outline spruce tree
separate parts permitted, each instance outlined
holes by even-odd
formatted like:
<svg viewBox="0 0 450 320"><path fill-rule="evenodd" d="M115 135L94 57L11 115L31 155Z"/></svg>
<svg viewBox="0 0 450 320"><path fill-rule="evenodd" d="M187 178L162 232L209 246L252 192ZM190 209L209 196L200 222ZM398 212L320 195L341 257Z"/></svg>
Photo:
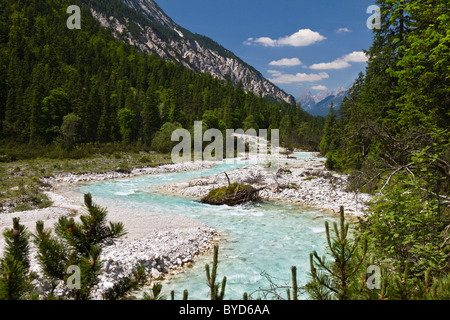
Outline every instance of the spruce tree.
<svg viewBox="0 0 450 320"><path fill-rule="evenodd" d="M324 130L322 139L319 146L320 150L322 154L327 156L326 167L331 170L335 169L333 158L333 154L339 147L337 138L339 134L339 130L338 126L337 115L332 102L329 108L328 114L326 118Z"/></svg>
<svg viewBox="0 0 450 320"><path fill-rule="evenodd" d="M141 113L142 121L142 130L141 135L142 137L142 141L145 145L150 146L152 140L156 133L162 125L159 111L158 106L159 102L157 97L155 93L148 90L144 101L144 105L143 109Z"/></svg>

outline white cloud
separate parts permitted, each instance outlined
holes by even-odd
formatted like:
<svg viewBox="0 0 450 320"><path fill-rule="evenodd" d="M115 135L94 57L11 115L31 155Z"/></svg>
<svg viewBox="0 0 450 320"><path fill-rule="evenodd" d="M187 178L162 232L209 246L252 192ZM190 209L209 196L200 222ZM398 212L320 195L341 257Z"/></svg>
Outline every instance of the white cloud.
<svg viewBox="0 0 450 320"><path fill-rule="evenodd" d="M344 56L343 59L348 62L367 62L368 60L368 59L365 53L361 51L355 51L351 53Z"/></svg>
<svg viewBox="0 0 450 320"><path fill-rule="evenodd" d="M329 76L326 72L322 72L317 74L312 73L310 74L303 73L291 74L286 74L279 71L269 70L268 72L272 74L272 78L268 80L276 84L287 84L305 82L310 82L319 81L324 79L329 78Z"/></svg>
<svg viewBox="0 0 450 320"><path fill-rule="evenodd" d="M261 37L256 39L252 38L250 38L243 44L249 45L253 44L257 45L258 44L268 47L268 46L273 47L277 46L276 44L276 40L272 40L271 38L265 37Z"/></svg>
<svg viewBox="0 0 450 320"><path fill-rule="evenodd" d="M335 33L340 34L344 33L348 33L352 31L351 30L345 27L344 28L340 28L336 30L335 29Z"/></svg>
<svg viewBox="0 0 450 320"><path fill-rule="evenodd" d="M302 64L302 63L298 58L294 58L288 59L290 58L286 58L279 60L270 62L269 65L274 66L297 66Z"/></svg>
<svg viewBox="0 0 450 320"><path fill-rule="evenodd" d="M249 45L262 45L268 47L273 47L290 46L299 47L308 46L320 41L327 39L318 33L309 29L300 29L299 31L289 36L282 37L276 40L272 39L268 37L252 38L247 38L249 39L243 43Z"/></svg>
<svg viewBox="0 0 450 320"><path fill-rule="evenodd" d="M323 85L317 85L310 88L313 90L319 90L324 91L322 90L327 90L327 87Z"/></svg>
<svg viewBox="0 0 450 320"><path fill-rule="evenodd" d="M341 59L340 59L335 60L335 61L327 63L322 63L314 64L309 68L316 70L322 70L335 69L335 70L347 68L351 66L349 63Z"/></svg>
<svg viewBox="0 0 450 320"><path fill-rule="evenodd" d="M280 71L274 70L268 70L269 74L270 72L272 76L276 77L281 75L282 73Z"/></svg>
<svg viewBox="0 0 450 320"><path fill-rule="evenodd" d="M249 45L253 44L252 43L253 40L254 42L254 38L248 38L245 42L244 40L244 44Z"/></svg>
<svg viewBox="0 0 450 320"><path fill-rule="evenodd" d="M360 63L367 62L368 59L364 52L360 51L355 51L335 60L331 62L325 63L320 63L311 65L310 68L315 70L342 69L347 68L351 66L350 62Z"/></svg>

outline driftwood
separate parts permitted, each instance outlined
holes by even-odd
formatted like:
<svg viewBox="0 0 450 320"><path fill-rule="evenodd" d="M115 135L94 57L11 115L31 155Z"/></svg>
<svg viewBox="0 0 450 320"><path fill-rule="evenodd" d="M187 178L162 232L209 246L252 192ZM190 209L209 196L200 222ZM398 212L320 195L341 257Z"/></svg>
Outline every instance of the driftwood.
<svg viewBox="0 0 450 320"><path fill-rule="evenodd" d="M283 168L279 168L276 173L276 176L279 177L283 175L284 174L292 174L292 171L289 169Z"/></svg>
<svg viewBox="0 0 450 320"><path fill-rule="evenodd" d="M226 176L228 182L228 186L230 186L231 182L230 183L230 179L227 173L225 171L224 173Z"/></svg>
<svg viewBox="0 0 450 320"><path fill-rule="evenodd" d="M221 187L210 191L209 194L200 200L201 203L205 203L213 205L225 205L234 206L243 204L256 202L261 200L259 193L262 190L266 187L257 189L249 185L244 185L236 183L227 185L229 187Z"/></svg>

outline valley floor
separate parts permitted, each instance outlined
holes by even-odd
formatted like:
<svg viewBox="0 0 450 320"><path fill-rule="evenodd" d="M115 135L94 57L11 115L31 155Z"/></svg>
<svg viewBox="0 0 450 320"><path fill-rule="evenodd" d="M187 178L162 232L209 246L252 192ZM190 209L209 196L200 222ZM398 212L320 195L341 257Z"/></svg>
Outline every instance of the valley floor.
<svg viewBox="0 0 450 320"><path fill-rule="evenodd" d="M127 233L124 237L103 248L101 257L103 264L102 272L99 283L93 295L93 299L101 299L104 292L111 287L119 279L131 274L132 269L139 264L144 264L155 280L192 262L195 256L209 250L216 235L216 231L201 223L188 217L168 215L157 213L119 208L108 207L108 220L115 222L123 222ZM51 191L45 192L53 203L51 207L28 211L0 214L0 231L11 227L13 217L19 217L21 224L25 225L29 232L35 233L36 221L40 220L44 221L45 227L50 228L63 216L72 216L77 220L80 214L84 214L83 201L83 195L74 191L69 187L77 183L135 176L145 174L155 174L169 172L179 172L189 170L196 170L209 167L208 163L191 163L187 164L173 164L156 167L150 167L134 169L127 173L110 172L97 174L88 173L82 174L76 174L64 173L46 180L52 187ZM36 249L34 244L30 243L31 270L37 272L40 291L43 294L49 291L50 287L48 282L43 277L36 259ZM63 294L65 286L62 282L56 290L56 294ZM3 254L5 243L3 237L0 237L0 255Z"/></svg>
<svg viewBox="0 0 450 320"><path fill-rule="evenodd" d="M138 264L144 264L152 275L153 279L158 279L190 263L195 256L209 250L217 234L215 230L191 218L149 212L108 207L108 219L115 222L123 222L128 233L125 237L103 248L102 259L104 265L99 283L94 294L94 299L101 299L103 293L122 277L129 275L133 267ZM264 199L290 201L335 211L342 205L346 208L346 213L353 215L361 215L371 197L364 194L357 195L345 191L346 177L325 170L323 159L317 158L317 154L311 154L310 158L300 161L281 161L277 166L251 165L228 172L231 181L250 184L258 188L264 187L260 194ZM11 227L13 217L20 217L20 222L26 226L30 232L34 232L36 220L43 220L48 229L62 216L72 216L76 218L83 213L83 195L74 191L69 187L75 183L121 178L140 175L203 169L210 167L213 163L185 163L135 169L121 173L116 172L75 174L65 173L44 180L53 188L46 193L54 204L48 208L22 212L0 214L0 229ZM211 176L164 186L163 191L196 198L206 195L211 189L228 184L225 174ZM36 251L31 244L31 268L39 274L39 266L36 260ZM48 284L41 275L39 280L42 294L49 289ZM0 238L0 254L4 247L4 239ZM62 293L65 287L62 283L56 291Z"/></svg>

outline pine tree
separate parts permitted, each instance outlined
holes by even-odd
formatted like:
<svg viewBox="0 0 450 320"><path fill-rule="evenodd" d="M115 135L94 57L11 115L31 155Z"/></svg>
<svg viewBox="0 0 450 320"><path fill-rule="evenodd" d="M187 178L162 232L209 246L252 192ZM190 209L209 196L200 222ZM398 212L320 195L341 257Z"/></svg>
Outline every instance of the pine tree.
<svg viewBox="0 0 450 320"><path fill-rule="evenodd" d="M349 224L345 224L344 209L341 205L340 212L340 220L339 229L336 221L334 224L335 237L331 237L328 222L325 222L326 232L328 247L332 262L330 262L324 257L320 258L316 251L310 254L310 264L312 281L307 284L305 288L312 298L320 300L338 299L339 300L347 300L351 298L353 293L352 288L357 278L358 271L365 258L367 250L367 240L363 241L362 253L358 252L360 248L360 238L350 239L348 234L349 228Z"/></svg>
<svg viewBox="0 0 450 320"><path fill-rule="evenodd" d="M390 75L398 79L399 91L401 95L397 103L398 109L399 126L406 128L419 125L427 127L434 126L446 129L450 121L450 113L448 107L450 100L450 80L447 76L450 62L449 38L448 31L450 24L448 5L448 1L438 0L427 1L427 4L415 1L405 1L404 12L409 17L410 30L404 37L400 51L400 60L397 68L391 68L387 70Z"/></svg>
<svg viewBox="0 0 450 320"><path fill-rule="evenodd" d="M30 264L29 259L29 235L25 227L20 224L20 218L13 218L13 228L5 231L3 234L6 244L4 254L0 261L0 300L17 300L25 298L33 292L31 283L34 277L29 271Z"/></svg>
<svg viewBox="0 0 450 320"><path fill-rule="evenodd" d="M154 283L152 287L150 292L145 292L143 296L143 300L164 300L166 299L162 294L161 296L162 286L160 283Z"/></svg>
<svg viewBox="0 0 450 320"><path fill-rule="evenodd" d="M74 218L61 217L58 221L54 228L56 236L51 235L51 230L45 230L43 221L38 221L36 225L37 232L35 236L35 242L38 248L38 260L46 276L49 277L52 283L59 281L68 281L67 269L71 266L76 266L80 269L81 281L79 288L72 288L68 290L68 297L85 300L90 298L92 287L98 282L98 278L101 267L100 257L101 251L101 247L107 242L123 236L126 232L122 223L116 223L110 222L108 227L106 220L107 210L93 203L91 194L86 194L83 200L88 214L80 216L81 222L75 222ZM115 294L110 293L109 297L123 296L125 288L135 288L129 283L121 283L115 287L119 291Z"/></svg>
<svg viewBox="0 0 450 320"><path fill-rule="evenodd" d="M218 254L219 246L216 244L214 247L212 270L210 270L210 268L209 264L205 264L205 268L208 284L210 288L210 296L211 300L223 300L225 292L226 281L227 279L228 278L224 277L221 284L220 283L216 283L217 269L218 259Z"/></svg>
<svg viewBox="0 0 450 320"><path fill-rule="evenodd" d="M362 92L362 88L365 78L364 73L361 72L351 87L341 103L339 111L340 115L338 121L341 129L338 136L335 136L334 138L339 147L329 153L333 160L335 169L338 170L344 169L351 170L360 170L370 151L370 144L372 137L369 129L366 125L366 119L367 115L364 111L364 105L361 100Z"/></svg>

